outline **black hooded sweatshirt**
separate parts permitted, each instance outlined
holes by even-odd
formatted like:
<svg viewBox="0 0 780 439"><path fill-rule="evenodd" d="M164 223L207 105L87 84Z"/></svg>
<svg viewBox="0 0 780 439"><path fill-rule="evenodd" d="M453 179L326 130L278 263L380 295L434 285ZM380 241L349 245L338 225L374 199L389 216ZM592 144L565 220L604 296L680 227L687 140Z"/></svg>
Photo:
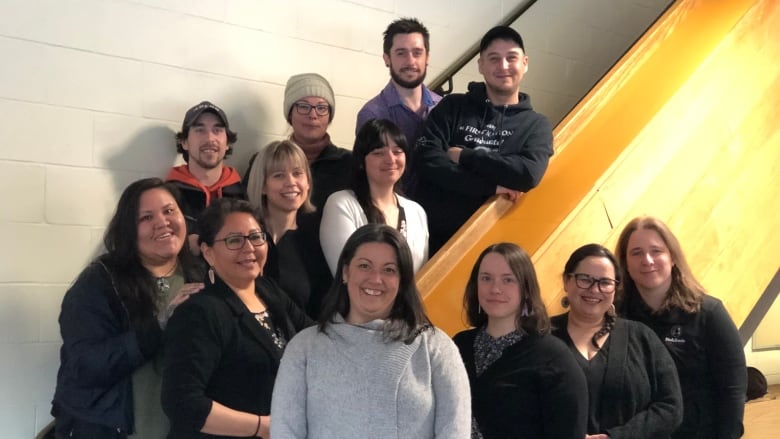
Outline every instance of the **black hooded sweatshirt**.
<svg viewBox="0 0 780 439"><path fill-rule="evenodd" d="M488 99L484 83L471 82L467 94L453 94L446 97L432 110L426 122L422 135L417 141L412 162L412 184L409 195L424 207L428 217L431 254L440 248L496 190L499 185L515 190L525 192L537 186L546 170L550 156L553 154L551 125L547 118L532 109L529 95L519 92L519 104L494 106ZM447 149L453 146L463 147L458 164L448 158Z"/></svg>

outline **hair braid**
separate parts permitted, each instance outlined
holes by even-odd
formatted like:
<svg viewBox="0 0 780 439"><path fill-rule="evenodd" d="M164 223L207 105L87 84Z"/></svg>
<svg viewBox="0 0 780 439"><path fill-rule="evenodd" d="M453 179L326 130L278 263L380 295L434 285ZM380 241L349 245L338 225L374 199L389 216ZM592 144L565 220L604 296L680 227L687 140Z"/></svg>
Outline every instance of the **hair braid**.
<svg viewBox="0 0 780 439"><path fill-rule="evenodd" d="M602 337L610 333L614 327L616 319L616 315L615 311L614 306L611 306L609 310L605 313L604 318L604 322L602 326L593 336L591 340L592 344L598 349L601 349L597 341Z"/></svg>

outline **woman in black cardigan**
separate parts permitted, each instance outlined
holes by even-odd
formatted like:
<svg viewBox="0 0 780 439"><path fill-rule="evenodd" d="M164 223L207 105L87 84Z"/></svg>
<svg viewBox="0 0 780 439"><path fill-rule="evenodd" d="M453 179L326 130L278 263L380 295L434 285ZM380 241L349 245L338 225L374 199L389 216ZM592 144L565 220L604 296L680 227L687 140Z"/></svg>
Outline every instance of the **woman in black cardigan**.
<svg viewBox="0 0 780 439"><path fill-rule="evenodd" d="M309 324L310 320L275 283L261 276L267 253L266 237L251 206L246 201L223 198L210 205L199 220L201 253L210 267L205 289L180 306L170 319L166 332L166 348L162 395L163 408L172 422L169 438L268 437L272 390L283 348L296 332Z"/></svg>
<svg viewBox="0 0 780 439"><path fill-rule="evenodd" d="M673 361L660 341L650 329L640 323L616 318L613 302L615 291L620 281L615 258L610 251L598 244L590 244L579 248L570 257L565 266L563 278L566 294L562 304L570 309L569 313L552 318L553 333L567 344L585 373L589 392L588 434L585 439L657 439L668 438L681 422L682 401L678 379Z"/></svg>
<svg viewBox="0 0 780 439"><path fill-rule="evenodd" d="M529 256L516 244L500 243L491 246L482 252L474 266L465 291L464 304L469 322L474 328L457 334L454 339L464 361L471 385L472 401L472 438L497 439L511 438L518 439L584 439L587 410L587 389L584 376L571 354L562 342L549 334L549 320L542 300L535 271Z"/></svg>

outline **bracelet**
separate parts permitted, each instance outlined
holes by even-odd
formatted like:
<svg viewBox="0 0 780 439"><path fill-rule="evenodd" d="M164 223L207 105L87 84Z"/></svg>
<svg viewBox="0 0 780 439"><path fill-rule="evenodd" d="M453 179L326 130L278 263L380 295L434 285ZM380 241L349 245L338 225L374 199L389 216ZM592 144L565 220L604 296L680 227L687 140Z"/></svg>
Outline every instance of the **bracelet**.
<svg viewBox="0 0 780 439"><path fill-rule="evenodd" d="M258 420L256 430L253 436L254 437L258 437L261 427L261 421L262 419L260 415L258 415Z"/></svg>

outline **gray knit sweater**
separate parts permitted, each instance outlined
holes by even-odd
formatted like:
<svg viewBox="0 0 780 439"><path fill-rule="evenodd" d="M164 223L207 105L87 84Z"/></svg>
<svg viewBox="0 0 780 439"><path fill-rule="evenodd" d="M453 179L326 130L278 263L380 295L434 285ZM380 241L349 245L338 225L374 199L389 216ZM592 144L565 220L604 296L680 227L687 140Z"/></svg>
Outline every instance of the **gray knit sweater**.
<svg viewBox="0 0 780 439"><path fill-rule="evenodd" d="M381 330L384 321L378 320L359 326L348 324L340 320L327 326L326 333L319 332L317 327L310 327L297 334L289 343L282 358L273 393L271 416L271 437L275 439L299 438L380 439L470 438L470 395L468 379L456 346L444 332L438 329L424 331L410 344L383 341Z"/></svg>

